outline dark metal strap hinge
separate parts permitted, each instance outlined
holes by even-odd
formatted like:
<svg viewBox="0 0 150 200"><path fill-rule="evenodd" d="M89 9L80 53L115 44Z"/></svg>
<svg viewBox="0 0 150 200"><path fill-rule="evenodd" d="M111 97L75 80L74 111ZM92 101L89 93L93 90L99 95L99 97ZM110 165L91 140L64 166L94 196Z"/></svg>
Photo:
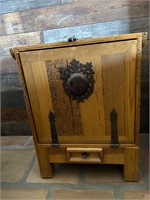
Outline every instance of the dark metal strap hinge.
<svg viewBox="0 0 150 200"><path fill-rule="evenodd" d="M113 109L110 114L111 126L111 142L110 146L114 147L118 147L119 146L118 137L118 133L117 118L117 111L116 113L115 109Z"/></svg>
<svg viewBox="0 0 150 200"><path fill-rule="evenodd" d="M59 146L57 133L55 125L55 117L53 113L51 111L49 114L49 118L51 129L52 144L52 146L56 146L55 147Z"/></svg>

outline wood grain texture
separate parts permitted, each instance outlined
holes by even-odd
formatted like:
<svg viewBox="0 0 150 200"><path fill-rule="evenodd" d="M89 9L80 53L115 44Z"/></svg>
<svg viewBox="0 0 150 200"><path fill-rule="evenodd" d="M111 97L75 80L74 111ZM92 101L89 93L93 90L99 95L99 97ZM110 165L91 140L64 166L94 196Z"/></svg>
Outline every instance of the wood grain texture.
<svg viewBox="0 0 150 200"><path fill-rule="evenodd" d="M42 1L36 0L38 1L17 0L13 1L10 0L6 1L1 1L1 12L3 13L0 17L0 35L13 34L6 37L0 37L2 49L0 50L1 54L0 60L1 66L1 74L12 73L16 73L17 69L15 61L8 55L9 53L8 49L13 46L25 44L23 41L27 36L26 30L30 33L33 28L36 32L40 29L42 34L39 36L34 38L34 33L32 33L31 41L26 43L34 42L32 44L43 42L66 41L68 37L74 35L78 38L87 38L126 33L148 31L149 18L148 20L149 12L148 0L141 1L135 0L125 0L121 1L117 0L106 2L108 1L90 0L86 1L80 0L68 0ZM149 48L148 43L143 49L142 78L142 82L148 80L149 64ZM149 116L148 112L141 111L141 132L149 132ZM141 90L143 99L141 105L141 110L149 110L149 105L146 100L149 98L148 87L143 84ZM11 81L8 81L8 77L12 77L6 74L6 82L3 78L3 85L2 90L15 89L14 85L11 87ZM14 98L18 98L17 92L14 92ZM19 40L21 34L22 36L22 41ZM67 5L61 5L64 3L70 3ZM11 100L11 95L9 99L9 103ZM16 85L20 85L19 81ZM24 13L19 12L24 10ZM23 33L18 35L17 33ZM39 40L40 37L41 42Z"/></svg>
<svg viewBox="0 0 150 200"><path fill-rule="evenodd" d="M24 97L25 101L28 114L29 122L30 120L30 126L32 131L33 141L34 139L34 144L37 145L39 141L38 140L36 132L35 125L33 118L33 115L31 110L31 106L29 100L28 92L27 91L27 87L25 82L23 73L22 69L22 65L20 56L18 53L16 56L17 66L18 64L18 69L19 73L23 88L24 92Z"/></svg>
<svg viewBox="0 0 150 200"><path fill-rule="evenodd" d="M118 129L119 135L126 135L125 120L125 116L126 112L125 101L126 103L125 96L127 95L125 92L126 80L126 76L128 76L125 67L125 54L121 53L117 54L103 55L102 58L102 68L103 74L102 72L103 80L103 87L104 103L105 101L104 107L105 111L106 131L106 135L110 135L111 133L111 122L112 121L108 120L113 109L117 112L118 119L117 124L118 122ZM113 76L113 81L112 79ZM111 97L111 102L110 100Z"/></svg>
<svg viewBox="0 0 150 200"><path fill-rule="evenodd" d="M111 128L110 120L107 120L110 118L110 114L113 109L115 109L118 115L118 129L119 135L125 135L130 132L130 139L133 140L134 126L134 118L135 108L134 110L135 96L134 92L135 86L135 66L136 64L134 58L136 58L136 47L133 45L128 53L124 54L113 54L106 56L102 56L103 79L103 84L104 90L103 88L104 99L105 105L104 103L106 128L106 133L108 136L111 132L110 126ZM128 89L129 87L128 86L130 85L130 89ZM112 79L113 76L113 81Z"/></svg>
<svg viewBox="0 0 150 200"><path fill-rule="evenodd" d="M102 148L67 148L67 152L102 152Z"/></svg>
<svg viewBox="0 0 150 200"><path fill-rule="evenodd" d="M103 162L97 161L93 161L95 162L91 161L86 162L84 163L91 164L101 164L99 163L106 164L123 164L124 162L124 155L122 154L119 155L115 154L106 154L103 158ZM49 162L62 163L70 163L70 161L67 161L67 157L66 154L59 154L55 155L51 154L49 156ZM81 161L75 161L77 162L73 162L76 163L81 163ZM73 163L72 161L71 163Z"/></svg>
<svg viewBox="0 0 150 200"><path fill-rule="evenodd" d="M13 99L16 99L18 98L17 92L13 91L14 89L16 90L21 89L20 82L20 81L17 76L17 74L8 74L4 74L4 76L3 77L3 73L10 72L10 73L18 71L17 70L17 69L15 61L9 56L1 56L1 67L2 73L1 78L2 82L1 83L1 87L2 91L8 91L8 94L4 94L8 96L9 102L12 101L10 106L19 106L13 103ZM148 53L148 42L147 44L143 49L143 56L144 58L142 64L142 86L141 90L142 94L141 96L142 100L141 106L141 110L145 110L145 112L141 112L141 126L140 131L142 132L146 132L148 131L149 117L148 109L149 105L147 102L148 102L148 92L147 94L148 88L148 81L145 85L143 81L144 80L148 80L149 76L149 69L148 58L149 60ZM9 97L10 93L8 90L12 90L12 94L13 92L13 98L11 98ZM14 129L14 133L15 135L15 131ZM8 106L10 105L8 104L7 104ZM8 121L9 123L9 118ZM145 59L145 63L144 61ZM22 100L21 101L22 103Z"/></svg>
<svg viewBox="0 0 150 200"><path fill-rule="evenodd" d="M29 44L37 44L41 43L41 32L36 32L32 33L26 33L14 35L5 36L1 36L1 46L0 53L2 56L6 55L10 55L9 48L11 48L17 46L21 46Z"/></svg>
<svg viewBox="0 0 150 200"><path fill-rule="evenodd" d="M50 93L45 93L45 90L42 89L45 87L45 83L43 88L42 83L47 79L46 74L47 73L41 73L42 67L38 67L42 65L43 64L39 62L36 62L31 65L27 58L26 57L26 53L25 55L21 55L21 61L23 64L23 69L24 77L26 78L26 82L23 83L24 78L22 78L22 81L24 89L26 92L27 103L27 107L29 114L29 118L30 116L32 124L34 131L35 129L38 133L42 133L43 134L38 134L38 140L43 143L50 142L50 134L51 134L50 130L50 126L48 120L43 119L43 115L41 115L42 112L44 115L47 110L53 110L52 105L50 101L48 101L50 99L49 97ZM37 82L34 81L33 68L35 68L34 73L40 74L43 76L41 77L40 75L40 82L39 79L35 79L36 81ZM47 101L46 103L42 101L41 102L37 99L44 97L44 95L47 100ZM32 111L30 107L30 106L32 106ZM36 88L36 87L39 89L38 91ZM30 97L30 98L27 96L28 94ZM37 127L34 129L35 125ZM47 87L49 87L48 85L47 83ZM34 114L31 113L34 112ZM35 134L34 137L36 137ZM48 119L48 114L47 117ZM48 95L48 99L47 97ZM30 101L30 105L29 103Z"/></svg>
<svg viewBox="0 0 150 200"><path fill-rule="evenodd" d="M102 162L103 153L102 148L68 148L66 149L67 157L69 162L78 163L97 163ZM85 158L84 156L85 154Z"/></svg>
<svg viewBox="0 0 150 200"><path fill-rule="evenodd" d="M88 39L76 40L75 42L67 43L69 42L67 41L57 42L46 44L42 44L42 47L41 44L36 44L31 46L31 45L20 46L12 48L11 49L11 50L15 57L20 52L22 52L34 50L40 50L42 48L44 50L48 49L64 47L68 47L68 43L69 44L69 47L73 47L81 45L96 44L104 43L109 42L109 43L112 42L120 41L124 40L125 41L138 39L140 37L142 38L143 33L136 33L132 34L128 33L130 34L117 35L113 36L107 36L99 38L92 38Z"/></svg>
<svg viewBox="0 0 150 200"><path fill-rule="evenodd" d="M149 15L148 6L148 1L140 1L130 0L129 2L126 0L121 1L117 0L115 0L115 5L113 0L109 1L109 3L106 1L89 0L82 2L82 5L80 2L76 2L71 4L71 10L70 8L70 4L66 4L46 7L37 9L27 10L20 12L20 19L21 19L19 23L23 25L23 31L26 32L40 31L42 30L61 27L65 27L85 24L89 23L90 24L100 22L113 21L119 19L124 19L140 17L144 17Z"/></svg>
<svg viewBox="0 0 150 200"><path fill-rule="evenodd" d="M140 17L142 18L137 18L121 20L112 21L112 20L108 22L102 22L91 24L82 25L70 27L57 28L55 29L47 30L43 31L44 43L56 42L61 41L67 41L68 38L72 36L74 36L79 39L92 38L115 35L131 33L147 31L149 30L148 26L149 22L149 18L147 17Z"/></svg>
<svg viewBox="0 0 150 200"><path fill-rule="evenodd" d="M136 85L135 90L135 94L137 98L136 97L135 108L135 142L138 146L139 142L139 138L140 124L140 105L141 89L141 69L142 53L142 37L139 37L137 41L137 51L136 68L136 74L135 87Z"/></svg>
<svg viewBox="0 0 150 200"><path fill-rule="evenodd" d="M31 14L31 12L27 12L21 13L22 18L24 26L24 30L29 31L34 30L32 29L41 30L52 28L69 26L89 23L93 23L101 21L107 21L111 20L112 21L119 18L123 19L128 18L126 14L126 12L130 12L130 18L137 17L148 16L148 9L146 11L146 6L148 7L148 1L142 2L140 2L130 1L130 4L124 4L125 2L116 1L115 7L114 5L114 1L109 1L109 4L105 1L97 3L99 2L97 0L95 1L90 1L82 2L82 4L78 3L72 4L72 7L70 11L70 5L63 5L60 10L58 6L46 8L38 10L33 10ZM27 22L31 15L32 15L32 20L34 21L30 24L34 24L36 26L32 26L28 23ZM38 23L33 20L37 17L35 16L38 16ZM45 23L45 20L47 21L50 23ZM53 12L53 15L49 14ZM103 9L103 12L100 11Z"/></svg>
<svg viewBox="0 0 150 200"><path fill-rule="evenodd" d="M64 43L48 45L40 45L17 48L14 49L14 53L17 59L24 88L26 95L29 115L33 114L31 119L34 132L35 144L42 178L50 178L53 174L53 163L59 163L63 162L70 163L93 163L116 164L124 164L124 177L125 181L138 181L138 147L128 147L131 145L138 145L139 127L140 82L141 68L140 64L141 58L142 34L135 34L130 37L132 35L119 36L110 38L110 37L103 38L99 42L99 39L90 40L84 41L79 41L74 44L68 45ZM48 119L48 115L50 111L54 112L56 108L59 110L59 106L54 104L58 97L59 103L63 98L62 85L58 84L60 78L58 73L55 71L65 64L64 60L70 60L75 58L82 63L91 62L93 67L94 72L95 86L92 95L87 99L79 104L83 128L83 136L73 135L70 137L62 135L58 137L61 147L51 149L48 145L51 145L51 132ZM119 126L119 140L121 144L119 148L113 148L109 147L110 139L109 129L106 124L110 119L109 114L114 107L117 111L121 119L118 124ZM80 144L84 144L88 145L88 149L84 149L89 154L87 159L81 158L82 149L76 147ZM100 145L101 150L105 147L103 155L95 150L89 148L89 143L93 149L95 144ZM68 148L70 144L75 144L70 148L66 153L62 147L65 143ZM53 90L57 90L60 95L60 99ZM57 59L61 59L61 62L56 63ZM46 145L38 145L38 142L44 144ZM125 113L122 118L122 112ZM123 110L121 105L124 105ZM122 135L122 130L125 131ZM112 86L114 83L114 89Z"/></svg>
<svg viewBox="0 0 150 200"><path fill-rule="evenodd" d="M67 3L71 3L74 1L72 0L52 0L48 1L34 0L30 1L32 0L22 0L20 3L20 0L16 0L12 2L12 0L8 0L6 1L1 1L0 4L1 10L1 14L4 13L2 14L6 13L19 11L33 9L38 8L51 6Z"/></svg>
<svg viewBox="0 0 150 200"><path fill-rule="evenodd" d="M125 148L124 163L124 180L127 181L138 181L139 179L139 148L137 147L135 148Z"/></svg>
<svg viewBox="0 0 150 200"><path fill-rule="evenodd" d="M54 164L51 163L50 165L49 161L48 152L48 148L37 146L36 147L37 154L39 166L42 179L43 178L51 178L53 177L54 169Z"/></svg>
<svg viewBox="0 0 150 200"><path fill-rule="evenodd" d="M73 101L65 94L64 89L62 85L62 80L60 80L60 71L59 73L60 66L67 67L68 62L69 61L61 59L57 59L59 60L46 61L47 76L48 76L50 91L51 89L51 95L53 106L56 123L56 128L58 136L59 135L82 135L83 133L82 127L80 110L79 103Z"/></svg>
<svg viewBox="0 0 150 200"><path fill-rule="evenodd" d="M52 82L50 79L50 89L49 86L48 79L45 65L45 61L61 59L66 60L70 60L75 57L83 63L92 62L95 73L95 88L93 93L84 103L80 103L80 108L84 138L73 133L75 139L70 142L70 138L61 134L60 133L59 142L64 143L76 143L101 142L110 143L110 134L111 130L107 128L105 123L110 120L110 110L105 110L108 106L108 101L111 102L111 109L116 106L119 110L119 131L120 129L119 141L125 143L134 143L134 109L135 97L134 92L135 84L136 48L136 39L122 42L95 44L94 45L80 46L79 44L84 41L78 41L78 46L59 48L54 49L24 52L21 53L21 59L23 66L24 76L25 76L33 113L38 133L38 137L41 142L50 142L50 127L48 117L50 111L54 112L58 109L58 114L56 113L57 120L63 119L67 116L67 112L63 115L59 105L63 102L64 96L62 85L58 83L60 78L59 73L53 72L56 62L47 66L48 68L49 77L52 76ZM106 74L108 76L107 67L111 68L112 62L116 67L114 73L114 75L118 77L115 82L112 75L113 71L110 71L110 78L106 76L107 82L103 77L105 76L104 69L106 70ZM118 95L116 99L112 94L111 91L112 80L115 86L113 90L115 94L119 94L120 88L126 86L126 88L121 90L122 98ZM105 56L108 60L111 54L112 58L105 67L101 57ZM121 109L121 105L125 103L125 111ZM114 39L119 40L124 36L114 37ZM126 76L122 79L120 75L125 72ZM71 131L69 121L67 127L69 132ZM126 117L122 117L122 112L126 112ZM93 40L96 43L96 39L92 40L87 40L93 44ZM109 37L101 39L104 40L109 40ZM109 95L109 99L102 96ZM60 97L56 95L56 91L59 93ZM122 127L122 120L125 125L126 126ZM109 85L109 91L105 86ZM32 49L38 46L31 46ZM55 105L58 99L58 106ZM133 38L134 38L139 34L135 34ZM61 43L63 47L66 43ZM75 110L73 106L70 110ZM24 47L25 50L30 47ZM123 56L119 59L120 54ZM42 45L44 48L48 46ZM58 64L58 68L62 65ZM121 132L125 129L125 133ZM60 125L59 122L57 127ZM109 100L112 99L112 102ZM97 42L99 42L98 38ZM68 119L70 119L69 115Z"/></svg>
<svg viewBox="0 0 150 200"><path fill-rule="evenodd" d="M56 149L71 147L72 148L84 148L82 147L87 148L110 148L110 145L106 144L76 144L78 143L74 144L70 144L69 143L65 144L61 144L60 143L59 148ZM126 147L137 147L137 145L135 144L120 144L119 147L119 151L121 147L121 153L123 148L124 149ZM51 149L51 147L54 148L51 144L37 144L40 146L50 147ZM111 147L110 153L112 151L114 154L114 151L113 152ZM114 149L114 147L112 148ZM124 151L123 152L124 154Z"/></svg>
<svg viewBox="0 0 150 200"><path fill-rule="evenodd" d="M116 151L112 150L114 149L108 148L97 148L92 147L90 148L92 153L91 157L92 159L87 160L83 160L81 157L81 150L79 154L79 150L83 149L83 148L79 148L77 147L72 149L74 149L73 160L72 158L71 163L85 163L90 164L88 163L107 164L124 164L124 149L119 148L118 147ZM70 155L71 154L67 155L66 150L66 148L59 148L55 149L51 148L49 150L49 161L57 163L70 163L69 159L68 161L68 155L70 159ZM100 151L102 149L101 161L98 157L98 151ZM89 148L84 148L86 149L88 149ZM98 149L96 150L94 149ZM86 152L85 150L84 152ZM71 153L70 151L69 153Z"/></svg>

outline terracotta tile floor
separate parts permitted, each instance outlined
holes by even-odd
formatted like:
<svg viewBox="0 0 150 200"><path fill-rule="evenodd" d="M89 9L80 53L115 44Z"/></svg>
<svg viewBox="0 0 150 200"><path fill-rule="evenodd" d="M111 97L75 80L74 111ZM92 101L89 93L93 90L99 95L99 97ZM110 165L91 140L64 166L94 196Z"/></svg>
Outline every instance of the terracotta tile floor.
<svg viewBox="0 0 150 200"><path fill-rule="evenodd" d="M114 199L119 200L146 200L150 199L149 192L149 151L148 134L141 134L140 163L140 181L136 183L134 182L123 182L122 170L123 170L122 166L114 165L108 166L110 165L86 165L56 164L56 170L55 175L53 179L43 179L40 177L39 168L37 162L36 154L34 148L32 137L15 136L11 137L1 137L1 198L2 200L7 199L26 199L30 200L35 199L46 200L50 199L55 200L61 199L65 200L78 199L82 200L86 199L91 200L99 199L103 200L107 199L112 200Z"/></svg>

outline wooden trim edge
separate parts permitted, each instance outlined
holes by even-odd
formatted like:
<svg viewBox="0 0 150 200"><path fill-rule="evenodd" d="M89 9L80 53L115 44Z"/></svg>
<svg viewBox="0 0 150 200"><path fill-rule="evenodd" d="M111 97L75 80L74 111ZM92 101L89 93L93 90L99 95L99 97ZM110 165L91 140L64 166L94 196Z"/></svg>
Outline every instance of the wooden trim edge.
<svg viewBox="0 0 150 200"><path fill-rule="evenodd" d="M10 48L9 50L12 57L16 60L15 53L14 52L14 48Z"/></svg>
<svg viewBox="0 0 150 200"><path fill-rule="evenodd" d="M107 36L96 38L91 38L79 40L77 40L74 42L58 42L45 44L31 45L22 46L11 48L11 50L15 55L20 52L31 51L38 50L43 49L41 50L52 48L56 48L74 46L90 44L99 43L112 42L126 40L132 40L137 39L143 35L145 35L145 39L147 34L146 32L140 33L135 33L125 34L113 36ZM146 39L142 40L145 41L145 40Z"/></svg>

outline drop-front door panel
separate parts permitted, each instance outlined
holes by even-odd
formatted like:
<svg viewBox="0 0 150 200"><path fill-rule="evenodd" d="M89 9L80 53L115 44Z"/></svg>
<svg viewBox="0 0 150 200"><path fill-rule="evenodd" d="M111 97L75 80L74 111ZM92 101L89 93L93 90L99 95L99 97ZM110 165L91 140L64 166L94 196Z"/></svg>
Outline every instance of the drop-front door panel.
<svg viewBox="0 0 150 200"><path fill-rule="evenodd" d="M111 125L110 114L113 109L117 112L118 118L117 122L119 139L119 143L134 143L135 106L135 86L136 68L137 46L137 40L128 40L130 41L114 42L79 46L58 48L45 50L29 51L20 53L23 73L25 77L29 98L31 105L39 143L51 143L51 129L49 115L51 111L55 116L55 125L59 143L63 144L68 143L92 143L110 143L111 135ZM94 89L91 95L83 101L79 102L74 100L65 93L62 80L60 78L60 67L67 67L73 59L83 64L90 63L92 64L94 73Z"/></svg>

